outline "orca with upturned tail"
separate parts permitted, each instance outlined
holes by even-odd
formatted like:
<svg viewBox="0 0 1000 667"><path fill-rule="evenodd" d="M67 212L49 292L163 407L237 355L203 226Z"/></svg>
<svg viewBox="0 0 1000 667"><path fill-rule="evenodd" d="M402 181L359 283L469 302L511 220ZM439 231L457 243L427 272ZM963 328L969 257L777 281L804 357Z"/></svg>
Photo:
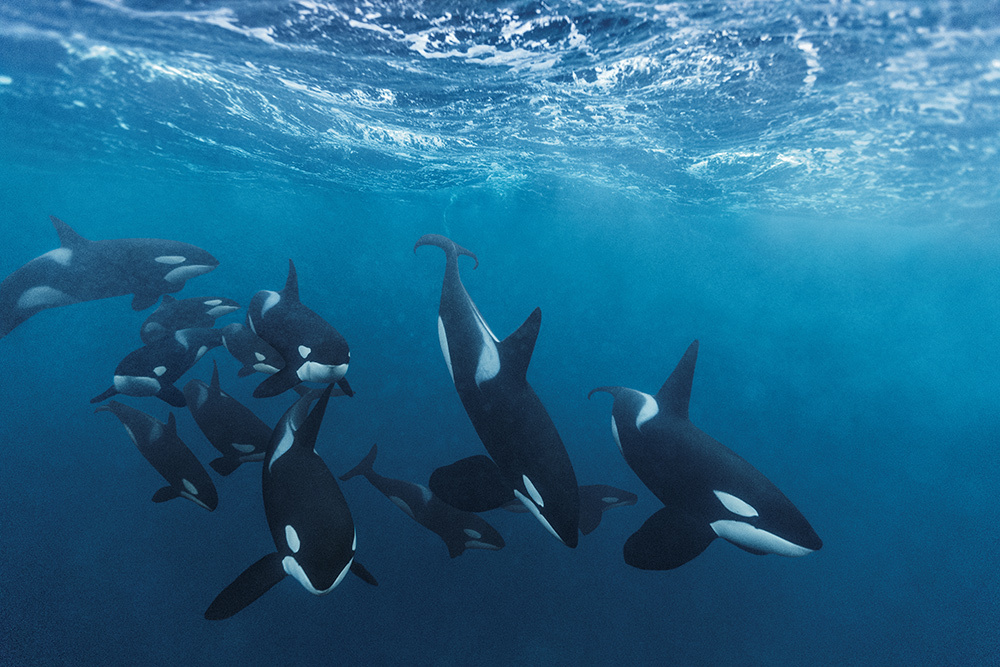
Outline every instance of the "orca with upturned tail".
<svg viewBox="0 0 1000 667"><path fill-rule="evenodd" d="M31 316L45 309L88 301L133 294L133 310L143 310L155 304L161 295L180 291L188 279L212 271L219 262L206 251L187 243L160 239L135 239L89 240L78 234L68 224L51 215L61 246L28 262L6 277L0 285L0 339Z"/></svg>
<svg viewBox="0 0 1000 667"><path fill-rule="evenodd" d="M338 478L343 482L361 474L381 493L419 524L438 535L444 542L452 559L459 556L467 549L499 550L506 544L496 528L474 513L460 510L444 502L423 485L386 477L375 472L373 467L377 452L377 445L373 445L366 457L354 468Z"/></svg>
<svg viewBox="0 0 1000 667"><path fill-rule="evenodd" d="M297 274L293 261L289 259L289 269L285 287L279 292L264 290L257 292L252 299L246 315L246 324L253 332L276 350L284 361L284 366L257 386L253 394L257 398L276 396L304 381L329 384L337 383L348 397L354 394L345 378L350 360L350 352L346 340L334 327L300 301Z"/></svg>
<svg viewBox="0 0 1000 667"><path fill-rule="evenodd" d="M275 349L247 327L239 323L233 323L221 328L223 345L226 349L242 366L237 373L238 377L245 377L257 372L272 375L276 373L285 366L284 360Z"/></svg>
<svg viewBox="0 0 1000 667"><path fill-rule="evenodd" d="M219 475L227 476L244 462L263 461L273 430L251 411L221 388L217 363L213 363L213 372L210 384L197 379L190 380L185 386L183 392L188 408L203 434L222 456L213 460L209 464Z"/></svg>
<svg viewBox="0 0 1000 667"><path fill-rule="evenodd" d="M498 467L488 456L475 455L438 468L432 473L429 483L430 491L448 505L467 512L482 512L500 508L513 512L529 512L528 508L518 500L513 491L507 484ZM595 485L583 485L579 486L580 508L579 528L582 535L588 535L598 527L605 511L614 508L637 504L638 497L634 493L608 485L599 484Z"/></svg>
<svg viewBox="0 0 1000 667"><path fill-rule="evenodd" d="M172 336L142 347L128 354L116 367L113 386L91 399L90 403L97 403L119 394L134 396L155 396L175 407L183 407L187 404L184 394L173 384L186 372L209 350L222 344L220 330L195 328L176 331Z"/></svg>
<svg viewBox="0 0 1000 667"><path fill-rule="evenodd" d="M642 570L665 570L679 567L702 553L717 536L751 553L802 556L822 548L822 541L799 510L759 470L691 423L688 410L699 341L693 341L656 396L623 387L601 387L590 391L613 394L612 433L628 465L664 505L627 540L623 550L626 563Z"/></svg>
<svg viewBox="0 0 1000 667"><path fill-rule="evenodd" d="M135 408L113 400L96 408L95 412L110 412L120 420L127 434L143 456L167 482L168 486L159 489L152 497L153 502L158 503L180 497L186 498L209 511L216 509L218 502L217 491L208 474L196 457L177 435L174 413L170 413L166 424Z"/></svg>
<svg viewBox="0 0 1000 667"><path fill-rule="evenodd" d="M373 576L355 560L357 538L351 512L334 476L315 451L315 444L332 389L330 384L322 393L311 413L309 408L319 391L310 391L298 399L279 420L270 439L262 468L262 486L265 515L276 549L250 566L218 595L205 612L206 620L220 620L229 618L253 602L289 574L314 595L323 595L333 590L349 571L370 584L378 585Z"/></svg>
<svg viewBox="0 0 1000 667"><path fill-rule="evenodd" d="M413 250L429 244L443 249L447 258L439 308L438 331L443 355L464 408L491 458L498 466L504 479L515 495L554 536L572 549L578 541L580 499L575 473L564 445L546 409L525 377L540 327L541 311L537 307L522 325L502 342L496 338L465 289L459 276L458 257L465 254L479 263L474 254L442 235L428 234L418 240Z"/></svg>
<svg viewBox="0 0 1000 667"><path fill-rule="evenodd" d="M236 301L223 297L196 297L179 300L168 294L164 296L160 306L146 319L140 330L140 337L144 343L149 344L172 335L177 331L190 328L212 328L217 318L240 309Z"/></svg>

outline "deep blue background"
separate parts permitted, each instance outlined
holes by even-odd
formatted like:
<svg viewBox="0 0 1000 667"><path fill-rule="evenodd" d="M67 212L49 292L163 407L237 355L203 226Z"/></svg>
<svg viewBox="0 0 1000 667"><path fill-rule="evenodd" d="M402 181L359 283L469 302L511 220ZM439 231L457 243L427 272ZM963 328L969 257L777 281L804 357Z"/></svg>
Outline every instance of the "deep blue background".
<svg viewBox="0 0 1000 667"><path fill-rule="evenodd" d="M554 18L527 43L504 32L503 10L456 15L451 30L464 54L480 35L508 64L435 57L411 36L431 33L403 4L383 3L321 20L284 3L236 4L236 18L191 10L172 23L178 3L77 3L40 8L12 2L0 16L0 142L0 276L56 246L50 213L90 238L159 237L195 243L219 258L220 268L191 282L179 296L226 295L246 304L256 290L281 288L290 256L298 266L302 300L342 331L352 347L350 381L358 396L332 402L317 448L335 474L351 469L376 441L380 474L425 483L433 468L481 450L441 359L435 324L444 260L439 250L411 251L422 233L444 233L479 255L480 267L461 261L464 284L499 338L540 305L544 321L528 376L561 432L581 483L609 483L639 493L639 505L609 512L600 528L570 551L527 515L488 513L508 546L449 559L444 546L358 477L342 485L358 525L358 558L381 582L376 590L351 577L327 597L312 597L288 579L228 622L209 623L201 615L220 589L273 546L264 521L256 466L216 480L221 502L213 514L182 500L156 505L148 500L163 483L109 415L93 414L89 399L107 387L119 358L138 345L142 319L125 297L45 311L0 340L0 663L7 664L996 664L998 660L997 479L1000 256L997 183L987 167L998 146L994 15L961 3L925 5L921 14L888 2L838 8L745 6L746 17L704 2L674 22L611 3L602 15L571 4L557 8L591 44L580 51L564 22ZM621 545L659 505L623 462L609 430L609 397L585 398L592 387L614 383L655 392L693 338L702 341L690 410L693 422L754 464L798 506L824 541L823 550L801 559L752 556L720 540L678 571L645 573L623 565ZM236 379L236 362L219 348L182 379L208 378L216 358L226 390L275 422L288 399L253 400L256 378ZM176 411L181 436L204 463L216 455L185 410ZM600 90L591 89L615 65L645 55L658 65L630 69ZM165 421L168 406L153 399L124 399ZM271 26L283 48L233 29ZM822 66L815 84L803 84L814 44ZM389 39L370 27L381 20L412 37ZM553 70L532 71L531 58L557 60ZM420 3L427 17L444 14L443 3ZM379 90L394 90L394 101L375 104ZM277 80L316 87L309 95Z"/></svg>

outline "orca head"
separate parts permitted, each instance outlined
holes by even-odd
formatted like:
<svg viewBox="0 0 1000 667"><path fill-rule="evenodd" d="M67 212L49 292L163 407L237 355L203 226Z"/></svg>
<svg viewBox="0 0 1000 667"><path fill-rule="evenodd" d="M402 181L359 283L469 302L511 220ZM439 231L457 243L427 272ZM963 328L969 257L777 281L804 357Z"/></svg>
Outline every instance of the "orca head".
<svg viewBox="0 0 1000 667"><path fill-rule="evenodd" d="M204 484L200 488L186 478L182 478L181 483L182 487L179 491L179 495L192 501L210 511L214 511L218 505L218 496L216 488L211 482Z"/></svg>
<svg viewBox="0 0 1000 667"><path fill-rule="evenodd" d="M571 548L575 548L578 542L579 524L579 504L575 505L573 512L564 511L564 507L552 503L552 496L547 492L551 490L545 488L541 478L533 480L526 474L521 476L521 484L513 488L514 495L524 506L552 535ZM577 489L574 484L573 492L577 494ZM546 505L547 496L550 502Z"/></svg>
<svg viewBox="0 0 1000 667"><path fill-rule="evenodd" d="M335 338L326 340L311 345L301 344L297 347L297 353L301 359L301 363L296 372L299 379L305 382L328 383L334 383L345 377L350 361L350 352L346 342L339 335Z"/></svg>
<svg viewBox="0 0 1000 667"><path fill-rule="evenodd" d="M343 579L352 566L357 542L355 530L351 524L352 538L349 546L346 540L330 539L331 536L317 534L327 532L310 530L311 526L286 524L284 528L284 539L287 549L283 551L282 566L286 573L296 579L306 590L315 595L325 595L334 589Z"/></svg>
<svg viewBox="0 0 1000 667"><path fill-rule="evenodd" d="M214 319L238 310L240 306L235 300L222 297L214 297L203 300L203 304L206 308L206 314Z"/></svg>
<svg viewBox="0 0 1000 667"><path fill-rule="evenodd" d="M150 268L158 271L165 282L176 285L179 290L188 279L207 273L215 269L219 264L218 260L206 251L190 244L175 241L159 240L155 246Z"/></svg>

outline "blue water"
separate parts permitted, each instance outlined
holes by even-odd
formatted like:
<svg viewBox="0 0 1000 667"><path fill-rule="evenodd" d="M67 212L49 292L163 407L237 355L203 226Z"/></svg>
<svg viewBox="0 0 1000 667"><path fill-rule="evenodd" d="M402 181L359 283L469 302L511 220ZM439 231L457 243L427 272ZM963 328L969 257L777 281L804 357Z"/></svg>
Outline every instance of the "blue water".
<svg viewBox="0 0 1000 667"><path fill-rule="evenodd" d="M358 557L381 583L373 589L350 577L327 597L313 597L289 579L227 622L205 622L203 610L240 571L273 548L262 513L259 471L249 466L216 481L221 503L211 515L188 501L149 502L162 481L109 416L93 414L89 399L108 386L116 363L139 344L140 314L123 297L44 311L0 341L0 664L383 664L1000 665L998 393L1000 322L1000 2L963 2L515 3L336 3L266 0L8 0L0 5L0 272L3 276L58 244L47 216L57 215L89 238L156 237L192 242L217 256L220 268L191 282L180 295L224 294L246 304L255 290L281 288L289 256L297 263L303 300L340 330L351 344L353 398L331 402L318 449L334 473L347 471L377 442L380 474L425 483L433 468L482 450L448 377L434 327L444 262L438 252L410 252L420 234L444 233L479 255L479 269L463 264L465 286L501 338L540 305L544 321L528 377L560 430L581 483L609 483L639 493L638 505L610 511L597 531L568 550L527 515L487 513L508 544L500 552L470 551L457 559L360 477L341 484L358 525ZM824 541L823 550L800 559L752 556L720 540L677 571L647 573L624 565L621 544L661 505L626 466L609 431L610 400L585 398L592 387L614 383L655 392L693 339L702 341L690 410L693 422L752 462L798 506ZM286 403L250 398L257 379L236 379L238 363L215 349L226 389L273 424ZM216 454L183 409L178 432L204 463ZM126 399L165 421L169 407L153 399ZM180 381L211 374L207 358Z"/></svg>

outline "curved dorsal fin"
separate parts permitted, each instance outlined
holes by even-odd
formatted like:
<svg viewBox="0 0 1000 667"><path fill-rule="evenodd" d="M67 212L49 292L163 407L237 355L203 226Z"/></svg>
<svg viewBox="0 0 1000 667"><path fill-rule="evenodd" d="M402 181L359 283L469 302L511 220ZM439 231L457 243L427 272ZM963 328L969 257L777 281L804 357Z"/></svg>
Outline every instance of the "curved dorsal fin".
<svg viewBox="0 0 1000 667"><path fill-rule="evenodd" d="M322 422L333 385L331 384L326 387L316 404L297 430L296 437L296 441L307 447L311 450L314 450L317 437ZM309 401L309 397L303 397L298 401Z"/></svg>
<svg viewBox="0 0 1000 667"><path fill-rule="evenodd" d="M177 433L175 416L173 412L169 412L168 415L168 420L166 426L166 432L176 436Z"/></svg>
<svg viewBox="0 0 1000 667"><path fill-rule="evenodd" d="M293 261L289 258L289 268L288 275L285 286L282 291L284 297L295 301L299 301L299 292L297 278L297 272Z"/></svg>
<svg viewBox="0 0 1000 667"><path fill-rule="evenodd" d="M213 372L210 386L212 390L221 391L217 362L213 358Z"/></svg>
<svg viewBox="0 0 1000 667"><path fill-rule="evenodd" d="M504 356L503 364L511 363L516 370L520 377L525 377L539 332L541 321L541 308L536 307L521 326L502 341L500 347Z"/></svg>
<svg viewBox="0 0 1000 667"><path fill-rule="evenodd" d="M68 224L54 216L50 216L59 238L61 247L76 247L89 241L73 230Z"/></svg>
<svg viewBox="0 0 1000 667"><path fill-rule="evenodd" d="M659 407L683 418L688 418L688 409L699 343L696 339L688 348L675 368L655 397Z"/></svg>

